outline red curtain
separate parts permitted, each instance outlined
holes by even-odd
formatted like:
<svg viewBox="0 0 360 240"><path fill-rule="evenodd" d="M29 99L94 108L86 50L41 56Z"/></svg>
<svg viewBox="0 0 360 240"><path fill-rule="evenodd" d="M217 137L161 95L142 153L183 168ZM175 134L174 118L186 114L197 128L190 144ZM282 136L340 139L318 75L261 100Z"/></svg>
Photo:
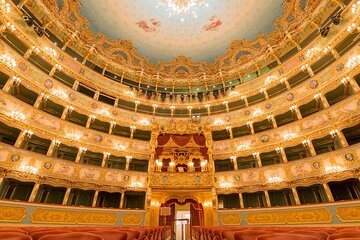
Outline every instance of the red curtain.
<svg viewBox="0 0 360 240"><path fill-rule="evenodd" d="M197 204L191 204L190 207L191 222L191 226L203 226L204 216L204 214L202 206L200 203L195 203Z"/></svg>
<svg viewBox="0 0 360 240"><path fill-rule="evenodd" d="M178 145L181 146L186 146L190 141L192 137L192 135L179 135L173 134L175 135L171 135L172 140Z"/></svg>
<svg viewBox="0 0 360 240"><path fill-rule="evenodd" d="M158 141L158 145L159 145L161 146L166 144L170 139L170 134L167 134L163 135L159 135L157 141Z"/></svg>
<svg viewBox="0 0 360 240"><path fill-rule="evenodd" d="M201 146L205 146L206 144L206 140L204 135L199 135L193 134L195 135L192 135L194 140L197 145Z"/></svg>

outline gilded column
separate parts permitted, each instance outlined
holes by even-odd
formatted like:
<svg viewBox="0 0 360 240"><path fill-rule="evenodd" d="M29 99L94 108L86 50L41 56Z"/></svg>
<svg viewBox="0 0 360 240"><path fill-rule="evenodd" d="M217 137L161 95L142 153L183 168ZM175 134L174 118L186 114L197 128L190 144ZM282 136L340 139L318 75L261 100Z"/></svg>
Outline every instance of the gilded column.
<svg viewBox="0 0 360 240"><path fill-rule="evenodd" d="M237 157L236 156L232 156L230 158L232 163L233 163L234 172L235 171L239 170L238 169Z"/></svg>
<svg viewBox="0 0 360 240"><path fill-rule="evenodd" d="M248 101L246 96L242 96L241 98L244 102L246 107L250 106L249 105Z"/></svg>
<svg viewBox="0 0 360 240"><path fill-rule="evenodd" d="M98 197L99 192L97 189L94 194L93 202L92 203L92 207L96 207L96 205Z"/></svg>
<svg viewBox="0 0 360 240"><path fill-rule="evenodd" d="M302 119L302 115L299 109L296 105L294 105L290 107L290 109L294 114L295 112L295 115L297 119L298 120Z"/></svg>
<svg viewBox="0 0 360 240"><path fill-rule="evenodd" d="M52 140L49 147L46 155L51 157L52 155L53 157L54 153L59 146L60 146L61 142L58 140Z"/></svg>
<svg viewBox="0 0 360 240"><path fill-rule="evenodd" d="M67 205L69 198L71 190L71 187L68 187L66 190L62 204L63 205Z"/></svg>
<svg viewBox="0 0 360 240"><path fill-rule="evenodd" d="M132 159L132 157L130 156L126 156L126 163L125 170L129 170L130 163Z"/></svg>
<svg viewBox="0 0 360 240"><path fill-rule="evenodd" d="M244 208L244 204L243 197L242 193L240 191L239 196L240 208Z"/></svg>
<svg viewBox="0 0 360 240"><path fill-rule="evenodd" d="M262 167L262 162L261 161L260 154L258 152L254 152L253 155L253 156L256 161L258 167Z"/></svg>
<svg viewBox="0 0 360 240"><path fill-rule="evenodd" d="M303 140L302 143L304 147L305 147L308 152L309 150L310 156L316 156L316 151L313 145L311 140L307 139L305 140Z"/></svg>
<svg viewBox="0 0 360 240"><path fill-rule="evenodd" d="M121 209L124 208L124 204L125 194L125 190L121 192L121 196L119 209L120 207Z"/></svg>
<svg viewBox="0 0 360 240"><path fill-rule="evenodd" d="M81 160L82 155L87 151L87 149L83 147L80 147L78 150L77 155L75 161L75 162L79 163Z"/></svg>
<svg viewBox="0 0 360 240"><path fill-rule="evenodd" d="M295 203L296 205L300 205L301 204L300 201L296 187L292 187L291 189L294 197Z"/></svg>
<svg viewBox="0 0 360 240"><path fill-rule="evenodd" d="M323 95L322 93L318 93L314 95L314 99L322 104L324 108L328 108L330 106L327 100Z"/></svg>
<svg viewBox="0 0 360 240"><path fill-rule="evenodd" d="M277 124L276 120L273 115L269 115L267 118L268 120L271 124L273 128L277 128Z"/></svg>
<svg viewBox="0 0 360 240"><path fill-rule="evenodd" d="M264 193L267 206L267 207L271 207L271 203L268 191L266 190L265 189Z"/></svg>
<svg viewBox="0 0 360 240"><path fill-rule="evenodd" d="M105 167L106 165L107 160L110 156L111 154L108 152L104 152L103 155L101 166L101 167Z"/></svg>
<svg viewBox="0 0 360 240"><path fill-rule="evenodd" d="M79 81L77 80L76 80L73 85L72 88L73 90L77 90L79 85Z"/></svg>
<svg viewBox="0 0 360 240"><path fill-rule="evenodd" d="M14 145L14 146L20 148L18 147L22 147L23 143L29 140L31 137L33 133L32 131L28 130L22 130L19 135Z"/></svg>
<svg viewBox="0 0 360 240"><path fill-rule="evenodd" d="M33 188L29 198L28 201L29 202L34 202L35 200L35 198L38 192L40 186L40 182L36 182Z"/></svg>
<svg viewBox="0 0 360 240"><path fill-rule="evenodd" d="M286 154L283 148L282 147L278 147L277 146L276 151L281 158L284 163L288 162Z"/></svg>
<svg viewBox="0 0 360 240"><path fill-rule="evenodd" d="M327 182L325 182L322 184L326 194L329 201L330 202L334 202L334 199L330 188Z"/></svg>
<svg viewBox="0 0 360 240"><path fill-rule="evenodd" d="M246 123L248 128L250 132L251 135L252 133L252 135L256 133L254 131L253 122L251 121L249 121Z"/></svg>
<svg viewBox="0 0 360 240"><path fill-rule="evenodd" d="M48 98L48 96L43 93L42 93L39 95L38 96L33 106L36 108L40 108L39 107L41 103L46 101Z"/></svg>
<svg viewBox="0 0 360 240"><path fill-rule="evenodd" d="M159 128L159 127L155 122L152 126L150 144L150 150L148 167L148 171L151 172L155 171L155 160L156 162L155 156L157 145L157 139L160 133Z"/></svg>

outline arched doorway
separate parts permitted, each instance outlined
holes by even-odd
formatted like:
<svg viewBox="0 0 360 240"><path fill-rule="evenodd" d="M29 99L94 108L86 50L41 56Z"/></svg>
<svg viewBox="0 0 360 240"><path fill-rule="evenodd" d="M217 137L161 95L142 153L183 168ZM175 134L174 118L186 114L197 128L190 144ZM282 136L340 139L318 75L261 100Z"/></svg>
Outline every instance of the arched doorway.
<svg viewBox="0 0 360 240"><path fill-rule="evenodd" d="M168 214L165 214L169 216L162 216L162 211L160 211L159 222L159 226L170 226L172 230L171 231L171 236L175 236L175 220L177 217L177 209L176 205L180 206L189 205L190 221L190 230L192 226L203 226L204 224L204 212L202 204L197 202L196 200L189 198L186 199L182 202L175 198L172 198L161 204L161 208L167 208Z"/></svg>

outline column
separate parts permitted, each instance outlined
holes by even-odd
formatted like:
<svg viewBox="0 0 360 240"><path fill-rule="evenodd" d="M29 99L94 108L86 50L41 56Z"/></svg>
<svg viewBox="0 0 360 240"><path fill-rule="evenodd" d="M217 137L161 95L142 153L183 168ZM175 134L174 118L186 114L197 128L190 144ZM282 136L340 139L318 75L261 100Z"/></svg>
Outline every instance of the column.
<svg viewBox="0 0 360 240"><path fill-rule="evenodd" d="M264 94L265 99L268 100L269 98L269 96L267 92L266 88L261 88L260 91L263 95Z"/></svg>
<svg viewBox="0 0 360 240"><path fill-rule="evenodd" d="M290 91L291 87L286 77L283 78L279 81L283 84L285 84L285 85L288 91L289 89Z"/></svg>
<svg viewBox="0 0 360 240"><path fill-rule="evenodd" d="M113 132L113 130L116 125L116 122L115 121L111 121L110 123L109 132L107 133L112 134Z"/></svg>
<svg viewBox="0 0 360 240"><path fill-rule="evenodd" d="M34 104L34 107L37 108L39 107L41 103L46 101L48 98L48 96L43 93L41 93L37 98Z"/></svg>
<svg viewBox="0 0 360 240"><path fill-rule="evenodd" d="M269 43L268 46L270 52L277 62L279 66L281 63L281 61L275 53L275 52L271 45Z"/></svg>
<svg viewBox="0 0 360 240"><path fill-rule="evenodd" d="M187 107L189 114L190 119L192 115L192 106L187 106Z"/></svg>
<svg viewBox="0 0 360 240"><path fill-rule="evenodd" d="M242 100L244 101L246 107L250 106L249 105L248 101L246 96L242 96L241 99Z"/></svg>
<svg viewBox="0 0 360 240"><path fill-rule="evenodd" d="M100 95L100 92L98 91L96 91L93 97L94 100L98 100Z"/></svg>
<svg viewBox="0 0 360 240"><path fill-rule="evenodd" d="M68 105L64 108L62 115L61 114L61 119L66 119L66 118L68 115L69 114L73 111L73 107Z"/></svg>
<svg viewBox="0 0 360 240"><path fill-rule="evenodd" d="M329 201L330 202L334 202L334 199L328 184L329 183L325 182L322 184L326 194Z"/></svg>
<svg viewBox="0 0 360 240"><path fill-rule="evenodd" d="M283 148L282 147L278 147L275 149L278 154L281 158L284 163L288 162L287 157Z"/></svg>
<svg viewBox="0 0 360 240"><path fill-rule="evenodd" d="M205 107L207 109L207 113L209 117L211 115L210 104L206 104Z"/></svg>
<svg viewBox="0 0 360 240"><path fill-rule="evenodd" d="M19 85L21 81L20 78L19 78L15 76L11 77L10 77L5 84L2 89L4 92L8 92L12 86L16 86L16 85L18 86Z"/></svg>
<svg viewBox="0 0 360 240"><path fill-rule="evenodd" d="M125 191L123 191L121 192L120 207L118 208L124 208L124 203L125 195Z"/></svg>
<svg viewBox="0 0 360 240"><path fill-rule="evenodd" d="M260 154L258 152L254 152L253 155L254 159L257 161L257 165L258 167L262 167L262 162L261 161Z"/></svg>
<svg viewBox="0 0 360 240"><path fill-rule="evenodd" d="M349 83L351 87L352 87L354 92L358 92L360 91L360 87L359 86L355 80L354 78L349 78Z"/></svg>
<svg viewBox="0 0 360 240"><path fill-rule="evenodd" d="M19 148L20 147L22 146L24 142L28 141L31 137L33 133L32 131L28 130L22 130L19 135L14 145L14 146Z"/></svg>
<svg viewBox="0 0 360 240"><path fill-rule="evenodd" d="M75 162L79 163L81 160L82 155L87 151L87 149L83 147L80 147L77 153L77 155L75 161Z"/></svg>
<svg viewBox="0 0 360 240"><path fill-rule="evenodd" d="M62 204L63 205L67 205L71 190L71 187L68 187L66 190Z"/></svg>
<svg viewBox="0 0 360 240"><path fill-rule="evenodd" d="M18 3L17 7L20 9L22 9L22 7L30 0L22 0Z"/></svg>
<svg viewBox="0 0 360 240"><path fill-rule="evenodd" d="M314 95L314 99L319 102L321 102L324 108L328 108L330 106L327 100L323 95L322 93L318 93Z"/></svg>
<svg viewBox="0 0 360 240"><path fill-rule="evenodd" d="M116 96L114 103L114 107L118 107L119 102L119 98L117 97Z"/></svg>
<svg viewBox="0 0 360 240"><path fill-rule="evenodd" d="M273 115L269 115L267 118L270 123L271 123L272 127L273 128L277 128L277 125L276 120Z"/></svg>
<svg viewBox="0 0 360 240"><path fill-rule="evenodd" d="M271 207L271 203L269 195L267 190L264 191L265 196L265 200L266 200L267 207Z"/></svg>
<svg viewBox="0 0 360 240"><path fill-rule="evenodd" d="M111 154L108 152L104 152L103 155L101 167L105 167L106 165L107 160L110 156Z"/></svg>
<svg viewBox="0 0 360 240"><path fill-rule="evenodd" d="M252 121L249 121L246 123L250 132L250 134L255 134L254 130L253 123Z"/></svg>
<svg viewBox="0 0 360 240"><path fill-rule="evenodd" d="M77 80L76 80L73 85L72 88L73 90L77 90L79 85L79 81Z"/></svg>
<svg viewBox="0 0 360 240"><path fill-rule="evenodd" d="M300 51L302 49L299 43L295 41L290 33L286 31L286 35L289 40L297 47L298 51Z"/></svg>
<svg viewBox="0 0 360 240"><path fill-rule="evenodd" d="M226 112L230 112L229 111L228 101L223 101L223 105L225 106L226 110Z"/></svg>
<svg viewBox="0 0 360 240"><path fill-rule="evenodd" d="M130 138L132 139L134 135L136 128L136 126L130 126Z"/></svg>
<svg viewBox="0 0 360 240"><path fill-rule="evenodd" d="M129 170L130 163L132 159L132 157L130 156L126 156L126 163L125 170Z"/></svg>
<svg viewBox="0 0 360 240"><path fill-rule="evenodd" d="M28 202L34 202L36 196L38 192L40 185L40 183L38 182L36 182L33 188L29 198Z"/></svg>
<svg viewBox="0 0 360 240"><path fill-rule="evenodd" d="M292 187L291 189L294 197L295 203L297 205L301 205L299 197L297 192L296 187Z"/></svg>
<svg viewBox="0 0 360 240"><path fill-rule="evenodd" d="M290 107L290 110L294 113L295 113L297 120L298 120L302 119L302 115L299 109L296 105L294 105Z"/></svg>
<svg viewBox="0 0 360 240"><path fill-rule="evenodd" d="M235 156L231 156L230 158L232 163L233 163L234 170L237 171L238 169L237 157Z"/></svg>
<svg viewBox="0 0 360 240"><path fill-rule="evenodd" d="M349 146L349 145L342 131L334 130L330 132L331 137L336 141L337 139L340 143L342 149L343 148Z"/></svg>
<svg viewBox="0 0 360 240"><path fill-rule="evenodd" d="M301 69L301 70L305 72L306 70L312 78L314 75L314 73L310 65L306 64L302 66Z"/></svg>
<svg viewBox="0 0 360 240"><path fill-rule="evenodd" d="M96 207L96 205L98 197L99 192L97 189L94 194L93 202L92 203L92 207Z"/></svg>
<svg viewBox="0 0 360 240"><path fill-rule="evenodd" d="M6 172L8 171L4 170L0 170L0 186L1 186L4 179L6 175Z"/></svg>
<svg viewBox="0 0 360 240"><path fill-rule="evenodd" d="M87 120L86 126L84 127L89 128L90 128L91 124L91 123L95 121L96 117L95 115L91 114Z"/></svg>
<svg viewBox="0 0 360 240"><path fill-rule="evenodd" d="M240 191L239 196L240 208L244 208L244 203L242 194Z"/></svg>
<svg viewBox="0 0 360 240"><path fill-rule="evenodd" d="M313 145L311 140L307 139L305 140L303 140L302 143L306 149L310 154L310 156L316 156L316 151Z"/></svg>
<svg viewBox="0 0 360 240"><path fill-rule="evenodd" d="M230 139L234 138L233 137L232 127L231 126L227 126L226 129L226 130L229 134Z"/></svg>
<svg viewBox="0 0 360 240"><path fill-rule="evenodd" d="M54 152L55 152L56 148L58 148L61 143L59 140L52 140L49 147L46 155L52 157Z"/></svg>

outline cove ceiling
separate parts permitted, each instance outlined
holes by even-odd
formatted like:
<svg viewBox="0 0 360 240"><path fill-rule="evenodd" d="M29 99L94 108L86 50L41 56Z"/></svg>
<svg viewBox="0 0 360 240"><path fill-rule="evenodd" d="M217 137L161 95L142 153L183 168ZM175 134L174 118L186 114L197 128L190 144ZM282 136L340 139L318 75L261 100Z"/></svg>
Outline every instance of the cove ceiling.
<svg viewBox="0 0 360 240"><path fill-rule="evenodd" d="M191 14L183 15L184 22L179 15L168 16L167 6L158 5L159 0L81 0L81 13L90 23L90 28L96 33L102 33L112 39L119 39L130 40L137 49L139 55L149 58L151 62L155 63L160 60L168 61L181 54L191 58L195 61L201 61L214 62L215 58L224 54L232 41L238 39L254 39L261 33L270 33L273 29L274 21L283 14L282 0L204 0L209 6L200 6L197 10L197 19Z"/></svg>

